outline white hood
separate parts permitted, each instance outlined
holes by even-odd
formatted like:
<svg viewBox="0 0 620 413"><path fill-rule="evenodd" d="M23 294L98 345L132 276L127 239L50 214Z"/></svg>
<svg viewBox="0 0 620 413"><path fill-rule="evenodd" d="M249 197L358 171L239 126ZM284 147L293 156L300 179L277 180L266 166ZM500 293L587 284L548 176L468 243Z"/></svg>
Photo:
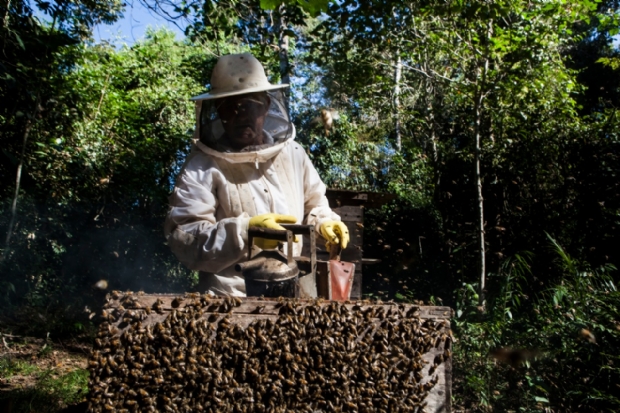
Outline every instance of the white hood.
<svg viewBox="0 0 620 413"><path fill-rule="evenodd" d="M292 125L292 132L290 138L287 139L278 143L270 143L260 146L260 148L256 150L245 150L241 152L225 152L214 149L206 145L197 139L193 140L194 145L203 152L209 155L226 161L230 163L254 163L258 169L258 164L263 163L268 161L277 155L295 139L296 134L294 125ZM267 130L263 130L268 142L275 142L271 135Z"/></svg>

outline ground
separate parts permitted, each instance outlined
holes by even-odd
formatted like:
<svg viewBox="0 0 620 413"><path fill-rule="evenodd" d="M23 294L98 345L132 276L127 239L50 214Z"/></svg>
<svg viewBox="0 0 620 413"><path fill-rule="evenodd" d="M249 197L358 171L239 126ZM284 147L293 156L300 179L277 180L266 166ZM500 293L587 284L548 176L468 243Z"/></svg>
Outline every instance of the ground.
<svg viewBox="0 0 620 413"><path fill-rule="evenodd" d="M82 412L86 411L85 399L88 381L87 362L91 346L81 338L59 339L53 340L48 337L29 337L10 334L6 329L0 326L0 413L31 413Z"/></svg>

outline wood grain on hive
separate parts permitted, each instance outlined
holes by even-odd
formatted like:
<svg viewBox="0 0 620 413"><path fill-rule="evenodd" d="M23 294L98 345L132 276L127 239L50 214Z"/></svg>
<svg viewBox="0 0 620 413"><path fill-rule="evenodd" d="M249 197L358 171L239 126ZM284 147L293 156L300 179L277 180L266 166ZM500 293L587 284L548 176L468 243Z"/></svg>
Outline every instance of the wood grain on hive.
<svg viewBox="0 0 620 413"><path fill-rule="evenodd" d="M379 407L393 411L449 412L451 395L451 357L450 308L364 301L334 302L320 300L225 298L194 294L180 296L113 292L109 297L89 365L91 376L89 401L91 411L236 411L244 406L246 411L378 411Z"/></svg>

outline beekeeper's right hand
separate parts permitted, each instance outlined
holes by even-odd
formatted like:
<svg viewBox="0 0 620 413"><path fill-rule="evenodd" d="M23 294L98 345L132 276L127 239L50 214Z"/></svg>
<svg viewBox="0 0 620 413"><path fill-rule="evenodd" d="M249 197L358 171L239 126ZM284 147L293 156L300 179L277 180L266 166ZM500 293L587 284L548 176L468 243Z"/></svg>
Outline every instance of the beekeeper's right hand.
<svg viewBox="0 0 620 413"><path fill-rule="evenodd" d="M280 230L286 230L279 223L290 224L294 224L298 221L294 216L271 213L266 214L262 214L251 218L249 222L249 227L256 227ZM273 249L277 247L279 241L256 238L256 245L263 249Z"/></svg>

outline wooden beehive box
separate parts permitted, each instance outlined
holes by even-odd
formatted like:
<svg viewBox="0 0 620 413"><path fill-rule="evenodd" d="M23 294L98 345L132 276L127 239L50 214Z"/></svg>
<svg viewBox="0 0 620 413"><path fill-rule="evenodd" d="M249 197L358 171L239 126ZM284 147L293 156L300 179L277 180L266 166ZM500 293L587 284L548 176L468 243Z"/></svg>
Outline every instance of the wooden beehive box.
<svg viewBox="0 0 620 413"><path fill-rule="evenodd" d="M351 293L351 299L360 299L362 296L362 284L363 266L378 261L372 257L363 257L364 235L364 210L367 208L376 208L395 199L395 195L391 194L377 193L365 191L354 191L346 190L328 189L326 193L330 206L341 218L342 222L346 224L349 230L350 236L350 242L348 247L342 251L341 260L355 263L355 273ZM329 260L329 254L325 249L323 242L317 242L317 259L325 261ZM308 255L307 249L304 254Z"/></svg>
<svg viewBox="0 0 620 413"><path fill-rule="evenodd" d="M250 411L262 412L319 411L396 412L401 411L450 412L451 355L450 309L446 307L421 307L413 305L362 301L341 303L315 300L236 298L223 298L189 293L183 296L112 292L103 312L104 316L89 365L91 371L89 409L93 412L117 411L223 412Z"/></svg>

